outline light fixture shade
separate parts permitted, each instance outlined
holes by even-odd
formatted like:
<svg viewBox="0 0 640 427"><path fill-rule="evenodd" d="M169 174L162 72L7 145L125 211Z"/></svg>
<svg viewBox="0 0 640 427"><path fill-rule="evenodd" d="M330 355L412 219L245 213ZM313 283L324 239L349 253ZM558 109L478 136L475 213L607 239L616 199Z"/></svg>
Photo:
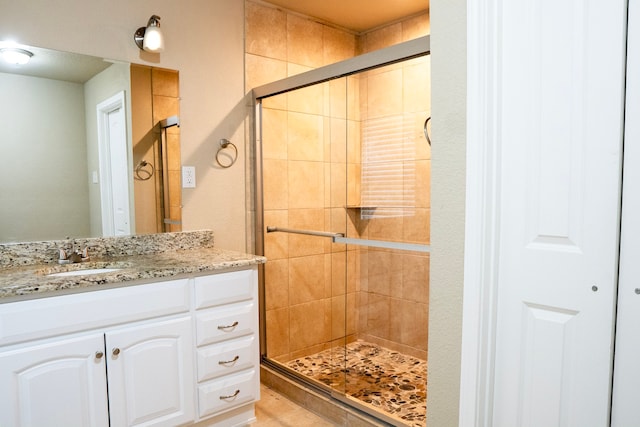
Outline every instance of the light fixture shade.
<svg viewBox="0 0 640 427"><path fill-rule="evenodd" d="M5 61L11 64L18 65L23 65L29 62L30 59L33 55L33 53L23 49L17 48L4 48L0 50L0 54Z"/></svg>
<svg viewBox="0 0 640 427"><path fill-rule="evenodd" d="M164 51L164 38L160 29L159 26L151 26L146 28L143 43L143 50L151 52L160 52Z"/></svg>
<svg viewBox="0 0 640 427"><path fill-rule="evenodd" d="M164 38L160 29L160 22L159 24L160 17L156 15L152 15L149 20L146 27L141 27L134 33L134 41L139 48L149 52L158 53L164 51Z"/></svg>

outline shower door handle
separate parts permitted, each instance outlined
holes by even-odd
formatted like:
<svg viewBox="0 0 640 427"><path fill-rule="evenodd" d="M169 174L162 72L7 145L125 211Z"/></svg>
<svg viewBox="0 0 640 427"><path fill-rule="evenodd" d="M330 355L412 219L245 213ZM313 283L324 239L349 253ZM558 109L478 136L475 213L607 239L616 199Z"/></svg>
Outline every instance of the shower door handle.
<svg viewBox="0 0 640 427"><path fill-rule="evenodd" d="M430 116L425 120L424 125L424 132L425 138L426 138L429 145L430 147L431 145L431 140L428 129L428 125L431 119L431 116Z"/></svg>
<svg viewBox="0 0 640 427"><path fill-rule="evenodd" d="M332 238L333 239L341 237L345 237L343 233L339 233L327 232L311 230L305 230L285 228L281 227L267 226L266 229L267 233L276 232L283 232L287 233L307 235Z"/></svg>

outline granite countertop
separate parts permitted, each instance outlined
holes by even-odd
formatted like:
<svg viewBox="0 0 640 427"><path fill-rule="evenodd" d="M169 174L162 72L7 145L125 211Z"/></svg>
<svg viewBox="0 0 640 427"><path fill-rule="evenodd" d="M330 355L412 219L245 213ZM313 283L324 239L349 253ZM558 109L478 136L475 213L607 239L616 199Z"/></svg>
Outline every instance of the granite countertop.
<svg viewBox="0 0 640 427"><path fill-rule="evenodd" d="M264 257L213 248L201 248L152 254L98 259L80 263L63 265L32 265L0 269L0 304L5 299L15 300L11 297L40 297L44 293L53 295L64 290L85 290L126 283L137 284L142 280L158 279L165 280L175 276L186 274L206 274L234 268L242 268L264 263ZM95 268L117 268L117 271L95 274L59 277L47 275L54 273Z"/></svg>
<svg viewBox="0 0 640 427"><path fill-rule="evenodd" d="M136 254L124 256L112 256L92 257L90 261L72 264L59 265L50 263L46 264L42 263L25 265L16 265L0 268L0 303L36 298L80 291L94 290L130 284L138 284L155 280L167 280L175 276L188 275L200 275L238 268L246 268L267 262L264 257L210 247L198 247L185 249L175 249L162 252ZM65 276L47 276L51 274L76 270L101 269L114 268L119 270L96 274Z"/></svg>

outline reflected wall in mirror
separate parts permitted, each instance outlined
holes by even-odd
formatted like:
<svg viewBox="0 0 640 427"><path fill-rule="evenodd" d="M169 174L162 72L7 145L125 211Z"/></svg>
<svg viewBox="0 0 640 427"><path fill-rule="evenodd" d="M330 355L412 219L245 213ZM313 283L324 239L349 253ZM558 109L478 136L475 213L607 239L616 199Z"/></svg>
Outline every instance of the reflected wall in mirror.
<svg viewBox="0 0 640 427"><path fill-rule="evenodd" d="M181 231L181 171L179 113L179 75L177 71L131 64L132 126L135 208L135 227L138 234L154 233L168 231Z"/></svg>
<svg viewBox="0 0 640 427"><path fill-rule="evenodd" d="M178 116L178 72L144 67L149 75L171 76L148 81L148 90L140 92L132 87L136 67L126 63L109 61L94 57L27 46L19 46L34 52L30 62L21 66L0 64L0 114L4 121L0 129L0 230L0 243L61 239L67 237L103 237L103 202L100 190L104 172L100 167L97 105L124 90L125 104L127 168L126 191L130 208L128 215L132 234L180 230L180 155L178 126L161 130L158 117ZM145 159L154 167L153 177L147 181L134 179L137 165ZM145 176L145 171L138 170L138 175ZM138 96L149 96L140 101Z"/></svg>

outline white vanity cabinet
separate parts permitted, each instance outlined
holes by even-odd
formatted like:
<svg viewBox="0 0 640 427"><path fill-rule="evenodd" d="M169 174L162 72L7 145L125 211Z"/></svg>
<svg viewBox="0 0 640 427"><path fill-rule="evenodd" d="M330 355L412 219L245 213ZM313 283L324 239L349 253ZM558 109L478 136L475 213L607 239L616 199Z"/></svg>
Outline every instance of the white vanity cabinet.
<svg viewBox="0 0 640 427"><path fill-rule="evenodd" d="M133 426L137 425L174 426L193 420L193 365L191 355L191 322L189 316L175 319L119 329L104 333L82 334L76 337L40 343L0 354L0 396L9 401L0 403L8 405L0 411L0 426Z"/></svg>
<svg viewBox="0 0 640 427"><path fill-rule="evenodd" d="M259 354L257 332L257 272L255 268L205 276L9 303L0 304L0 426L100 426L172 426L196 424L200 426L235 425L246 424L254 419L254 402L259 396Z"/></svg>
<svg viewBox="0 0 640 427"><path fill-rule="evenodd" d="M103 357L97 358L95 353L104 351L104 334L89 334L84 336L40 343L9 351L0 351L0 426L86 426L107 427L109 423L108 415L106 373Z"/></svg>
<svg viewBox="0 0 640 427"><path fill-rule="evenodd" d="M213 416L219 417L228 414L244 419L249 414L253 419L253 407L243 413L242 407L259 399L259 361L257 275L254 269L212 276L196 277L194 285L195 317L197 354L197 381L198 415L202 418Z"/></svg>
<svg viewBox="0 0 640 427"><path fill-rule="evenodd" d="M193 397L194 393L192 345L192 325L190 316L184 316L179 318L114 330L105 334L105 354L107 365L107 381L109 393L110 426L128 426L149 425L170 427L183 424L194 420L194 410Z"/></svg>

